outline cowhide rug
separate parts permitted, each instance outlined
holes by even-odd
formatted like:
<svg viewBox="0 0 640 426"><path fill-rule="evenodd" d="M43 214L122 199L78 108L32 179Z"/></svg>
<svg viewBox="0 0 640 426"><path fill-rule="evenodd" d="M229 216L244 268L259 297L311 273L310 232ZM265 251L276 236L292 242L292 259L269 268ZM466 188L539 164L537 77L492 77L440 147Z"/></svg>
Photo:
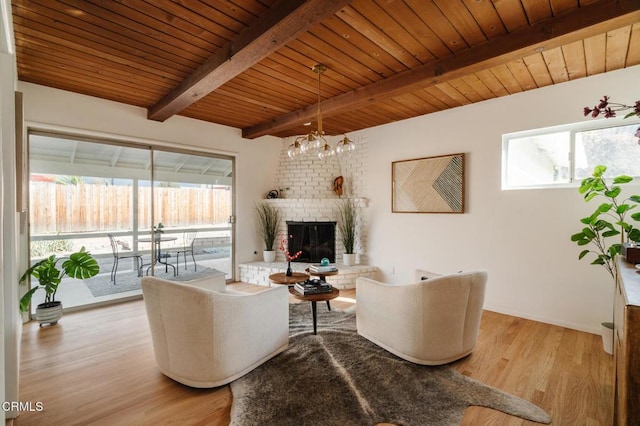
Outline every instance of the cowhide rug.
<svg viewBox="0 0 640 426"><path fill-rule="evenodd" d="M550 416L534 404L462 375L447 366L430 367L413 364L398 358L358 335L355 331L355 311L327 311L325 303L318 303L318 334L313 336L310 303L290 304L290 344L287 350L231 384L233 399L231 414L231 426L303 425L318 426L373 425L377 423L391 423L399 425L460 425L467 406L476 405L494 409L535 422L550 423Z"/></svg>

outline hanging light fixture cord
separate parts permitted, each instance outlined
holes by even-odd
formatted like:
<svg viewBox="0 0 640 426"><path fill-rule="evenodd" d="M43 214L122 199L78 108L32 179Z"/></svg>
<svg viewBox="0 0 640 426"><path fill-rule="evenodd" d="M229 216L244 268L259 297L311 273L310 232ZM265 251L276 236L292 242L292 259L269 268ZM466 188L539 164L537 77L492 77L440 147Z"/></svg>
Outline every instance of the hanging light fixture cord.
<svg viewBox="0 0 640 426"><path fill-rule="evenodd" d="M319 136L323 136L324 134L322 127L321 99L321 77L323 73L327 70L326 66L322 64L317 64L312 68L313 72L317 73L318 77L318 88L317 92L318 96L317 109L317 132Z"/></svg>
<svg viewBox="0 0 640 426"><path fill-rule="evenodd" d="M317 103L317 129L304 136L298 136L289 147L287 151L288 156L293 159L302 155L308 152L314 152L321 160L335 155L336 153L340 155L352 152L355 148L354 143L346 135L337 143L336 148L333 148L324 137L322 118L321 101L321 75L328 70L324 64L317 64L311 68L318 76Z"/></svg>

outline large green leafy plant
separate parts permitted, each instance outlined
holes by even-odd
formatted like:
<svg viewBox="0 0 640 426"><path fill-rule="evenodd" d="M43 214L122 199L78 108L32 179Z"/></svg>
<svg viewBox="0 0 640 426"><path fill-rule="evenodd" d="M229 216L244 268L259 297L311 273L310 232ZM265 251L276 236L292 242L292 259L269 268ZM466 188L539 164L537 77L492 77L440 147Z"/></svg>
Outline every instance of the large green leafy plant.
<svg viewBox="0 0 640 426"><path fill-rule="evenodd" d="M584 179L579 188L579 193L583 195L586 203L594 199L605 199L590 216L580 219L581 223L585 225L581 232L572 235L571 240L576 242L578 246L592 245L592 249L584 249L579 255L579 260L590 254L595 254L595 258L590 264L601 265L614 277L613 258L620 253L625 237L631 241L640 241L640 231L627 221L627 215L636 221L640 220L640 212L631 213L640 202L640 196L632 195L626 199L621 197L622 190L621 185L631 182L633 178L626 175L615 176L610 186L603 176L608 167L599 164L594 170L592 176ZM616 237L613 241L611 237Z"/></svg>
<svg viewBox="0 0 640 426"><path fill-rule="evenodd" d="M33 294L40 289L45 290L45 304L55 302L55 296L59 285L65 275L77 279L86 279L95 276L99 271L99 265L89 252L88 253L83 246L80 251L70 254L68 258L61 263L62 270L58 267L58 263L63 259L52 255L36 263L27 270L20 279L20 283L25 283L27 279L30 275L38 280L38 284L29 290L20 300L20 310L24 312L28 311Z"/></svg>

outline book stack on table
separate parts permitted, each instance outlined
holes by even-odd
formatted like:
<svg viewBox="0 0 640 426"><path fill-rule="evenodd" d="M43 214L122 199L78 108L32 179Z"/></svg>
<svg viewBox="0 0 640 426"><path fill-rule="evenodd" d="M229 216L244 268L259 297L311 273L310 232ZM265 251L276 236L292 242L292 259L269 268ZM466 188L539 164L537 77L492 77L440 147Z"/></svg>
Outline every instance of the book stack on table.
<svg viewBox="0 0 640 426"><path fill-rule="evenodd" d="M302 295L308 295L330 293L333 291L333 287L329 284L324 281L318 280L306 280L308 281L296 283L294 286L295 291Z"/></svg>
<svg viewBox="0 0 640 426"><path fill-rule="evenodd" d="M309 266L309 272L316 273L316 274L323 273L335 272L339 270L334 266L336 265L328 265L324 266L317 264L313 264Z"/></svg>

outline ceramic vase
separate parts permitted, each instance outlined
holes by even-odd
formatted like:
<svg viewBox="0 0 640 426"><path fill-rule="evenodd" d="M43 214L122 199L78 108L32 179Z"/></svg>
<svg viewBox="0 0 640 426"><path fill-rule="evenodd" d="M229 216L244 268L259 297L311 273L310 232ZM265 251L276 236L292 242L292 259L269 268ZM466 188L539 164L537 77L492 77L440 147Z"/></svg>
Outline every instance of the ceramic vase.
<svg viewBox="0 0 640 426"><path fill-rule="evenodd" d="M36 314L35 318L40 324L40 326L47 324L55 325L59 321L62 316L63 310L62 303L59 301L53 301L55 302L42 303L37 306Z"/></svg>
<svg viewBox="0 0 640 426"><path fill-rule="evenodd" d="M352 253L346 254L348 253L344 253L343 256L343 264L347 266L351 266L355 264L355 261L356 255Z"/></svg>
<svg viewBox="0 0 640 426"><path fill-rule="evenodd" d="M276 251L274 250L264 250L263 253L263 258L264 262L266 262L270 263L275 262L276 256Z"/></svg>

